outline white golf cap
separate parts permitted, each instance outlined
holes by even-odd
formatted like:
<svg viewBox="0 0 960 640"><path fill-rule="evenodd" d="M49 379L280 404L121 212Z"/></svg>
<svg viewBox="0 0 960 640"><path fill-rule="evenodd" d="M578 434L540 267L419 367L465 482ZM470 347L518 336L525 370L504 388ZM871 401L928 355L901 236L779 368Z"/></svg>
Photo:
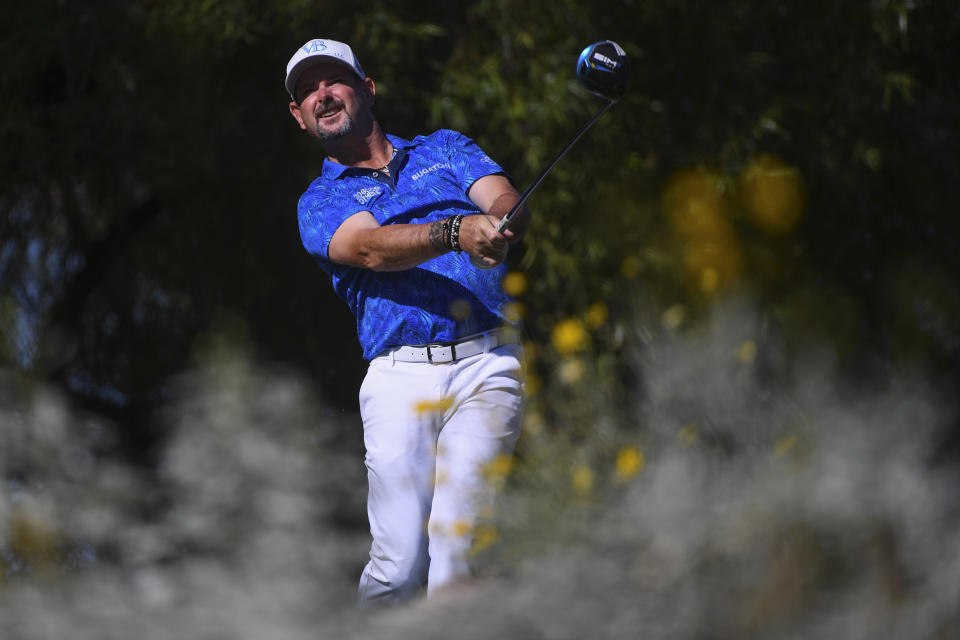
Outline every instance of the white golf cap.
<svg viewBox="0 0 960 640"><path fill-rule="evenodd" d="M365 75L355 55L347 44L333 40L325 39L312 39L299 48L290 59L287 64L285 85L288 92L294 100L297 79L304 69L325 59L342 64L353 72L362 80Z"/></svg>

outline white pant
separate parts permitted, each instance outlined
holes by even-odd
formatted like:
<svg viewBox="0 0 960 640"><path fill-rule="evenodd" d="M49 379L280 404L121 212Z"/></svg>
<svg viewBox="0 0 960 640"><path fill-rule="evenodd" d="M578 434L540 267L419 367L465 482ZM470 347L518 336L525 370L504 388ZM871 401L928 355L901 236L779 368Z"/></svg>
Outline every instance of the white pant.
<svg viewBox="0 0 960 640"><path fill-rule="evenodd" d="M404 599L420 591L426 581L429 592L469 574L467 560L477 516L492 504L494 490L485 479L484 472L499 455L510 454L520 433L523 405L521 374L522 346L509 345L452 363L440 364L395 362L387 355L373 359L359 392L369 484L368 513L373 540L369 560L360 579L360 603Z"/></svg>

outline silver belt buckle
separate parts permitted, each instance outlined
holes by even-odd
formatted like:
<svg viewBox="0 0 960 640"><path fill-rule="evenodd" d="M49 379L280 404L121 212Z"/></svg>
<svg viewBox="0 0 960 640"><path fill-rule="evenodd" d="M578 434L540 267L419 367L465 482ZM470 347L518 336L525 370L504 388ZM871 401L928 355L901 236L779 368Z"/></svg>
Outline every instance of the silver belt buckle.
<svg viewBox="0 0 960 640"><path fill-rule="evenodd" d="M434 364L432 349L450 348L450 360L438 363L453 362L457 361L455 344L445 345L437 344L435 345L429 345L426 347L428 363Z"/></svg>

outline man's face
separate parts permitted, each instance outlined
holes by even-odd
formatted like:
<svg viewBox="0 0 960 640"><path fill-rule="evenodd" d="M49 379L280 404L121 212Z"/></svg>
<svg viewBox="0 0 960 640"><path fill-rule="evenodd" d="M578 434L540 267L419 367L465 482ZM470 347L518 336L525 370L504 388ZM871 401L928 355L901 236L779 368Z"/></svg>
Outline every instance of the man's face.
<svg viewBox="0 0 960 640"><path fill-rule="evenodd" d="M375 92L373 82L368 78L362 81L342 65L330 62L321 62L303 71L297 81L295 95L296 100L290 103L290 111L303 129L323 142L339 139L351 133L360 124L366 124L372 117L370 110Z"/></svg>

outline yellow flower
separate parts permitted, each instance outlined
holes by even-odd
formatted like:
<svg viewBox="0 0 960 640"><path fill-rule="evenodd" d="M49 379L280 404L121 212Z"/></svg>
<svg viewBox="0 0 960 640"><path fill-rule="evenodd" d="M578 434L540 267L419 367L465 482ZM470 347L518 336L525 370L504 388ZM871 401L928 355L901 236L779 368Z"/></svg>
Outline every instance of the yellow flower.
<svg viewBox="0 0 960 640"><path fill-rule="evenodd" d="M591 492L595 483L595 474L587 465L578 465L573 468L571 479L572 489L580 496L585 496Z"/></svg>
<svg viewBox="0 0 960 640"><path fill-rule="evenodd" d="M464 537L470 534L472 530L471 525L467 522L463 520L456 520L452 526L452 531L453 535L460 537Z"/></svg>
<svg viewBox="0 0 960 640"><path fill-rule="evenodd" d="M774 454L779 457L785 454L795 447L798 442L798 437L795 435L789 435L777 440L774 445Z"/></svg>
<svg viewBox="0 0 960 640"><path fill-rule="evenodd" d="M712 238L694 238L684 242L681 255L685 271L689 282L698 291L710 297L730 287L739 279L744 267L740 240L731 225L727 231Z"/></svg>
<svg viewBox="0 0 960 640"><path fill-rule="evenodd" d="M662 195L662 209L680 253L688 285L708 297L713 297L733 285L739 278L743 270L743 255L738 233L729 218L724 177L714 171L701 168L678 171L669 179Z"/></svg>
<svg viewBox="0 0 960 640"><path fill-rule="evenodd" d="M698 429L696 425L691 422L680 429L677 436L681 443L688 446L696 443L699 439Z"/></svg>
<svg viewBox="0 0 960 640"><path fill-rule="evenodd" d="M530 412L525 415L523 426L523 432L530 436L537 436L543 433L545 429L545 424L542 416L540 413Z"/></svg>
<svg viewBox="0 0 960 640"><path fill-rule="evenodd" d="M597 302L590 306L586 312L585 317L587 325L592 329L598 328L606 322L609 316L609 312L607 306L602 302Z"/></svg>
<svg viewBox="0 0 960 640"><path fill-rule="evenodd" d="M505 304L502 308L502 311L507 320L514 323L520 321L526 314L526 307L524 303L519 301L514 301Z"/></svg>
<svg viewBox="0 0 960 640"><path fill-rule="evenodd" d="M664 311L661 317L661 322L664 327L670 330L674 330L680 327L684 321L686 312L685 307L680 304L675 304Z"/></svg>
<svg viewBox="0 0 960 640"><path fill-rule="evenodd" d="M796 226L803 214L805 204L804 185L799 171L773 156L763 154L747 166L739 179L740 198L748 217L752 223L766 233L773 235L782 235L791 232Z"/></svg>
<svg viewBox="0 0 960 640"><path fill-rule="evenodd" d="M498 490L502 488L513 467L513 456L504 454L498 456L485 467L484 471L484 477L491 486Z"/></svg>
<svg viewBox="0 0 960 640"><path fill-rule="evenodd" d="M528 397L535 395L539 392L542 387L542 382L540 378L537 374L528 371L524 380L524 389Z"/></svg>
<svg viewBox="0 0 960 640"><path fill-rule="evenodd" d="M645 460L643 452L634 447L627 446L620 449L617 455L616 462L616 471L618 479L625 481L637 475L645 467Z"/></svg>
<svg viewBox="0 0 960 640"><path fill-rule="evenodd" d="M629 256L622 261L620 268L620 272L623 277L627 279L634 279L640 274L642 267L640 260L633 256Z"/></svg>
<svg viewBox="0 0 960 640"><path fill-rule="evenodd" d="M704 267L700 273L700 290L709 295L715 293L719 285L719 275L716 269L712 267Z"/></svg>
<svg viewBox="0 0 960 640"><path fill-rule="evenodd" d="M717 172L703 168L679 170L668 181L662 194L662 207L670 227L678 236L689 240L696 238L712 238L724 232L727 226L723 179Z"/></svg>
<svg viewBox="0 0 960 640"><path fill-rule="evenodd" d="M22 508L18 508L13 510L8 523L8 538L7 542L12 553L16 556L26 560L32 564L35 569L45 569L56 566L64 561L63 552L65 537L57 525L46 517L38 513L34 513Z"/></svg>
<svg viewBox="0 0 960 640"><path fill-rule="evenodd" d="M475 527L473 531L473 539L471 548L469 553L473 555L482 551L493 545L499 538L499 532L495 526L488 524L480 524Z"/></svg>
<svg viewBox="0 0 960 640"><path fill-rule="evenodd" d="M582 379L586 372L586 368L584 362L578 358L565 358L558 370L558 379L565 384L574 384Z"/></svg>
<svg viewBox="0 0 960 640"><path fill-rule="evenodd" d="M584 350L589 346L590 338L586 330L582 321L577 318L568 318L555 325L552 332L552 341L555 348L560 354L571 354L577 351Z"/></svg>
<svg viewBox="0 0 960 640"><path fill-rule="evenodd" d="M448 396L433 400L422 400L415 403L414 408L414 412L419 415L434 412L441 412L445 411L451 407L453 403L453 398Z"/></svg>
<svg viewBox="0 0 960 640"><path fill-rule="evenodd" d="M537 344L532 341L527 340L523 342L523 346L525 359L528 364L534 360L538 356L537 349Z"/></svg>
<svg viewBox="0 0 960 640"><path fill-rule="evenodd" d="M511 296L519 296L526 292L528 285L528 281L526 275L520 272L509 272L504 278L502 285L505 292Z"/></svg>
<svg viewBox="0 0 960 640"><path fill-rule="evenodd" d="M757 353L757 346L755 342L751 340L746 340L740 344L736 350L735 354L737 359L744 364L748 364L754 361Z"/></svg>

